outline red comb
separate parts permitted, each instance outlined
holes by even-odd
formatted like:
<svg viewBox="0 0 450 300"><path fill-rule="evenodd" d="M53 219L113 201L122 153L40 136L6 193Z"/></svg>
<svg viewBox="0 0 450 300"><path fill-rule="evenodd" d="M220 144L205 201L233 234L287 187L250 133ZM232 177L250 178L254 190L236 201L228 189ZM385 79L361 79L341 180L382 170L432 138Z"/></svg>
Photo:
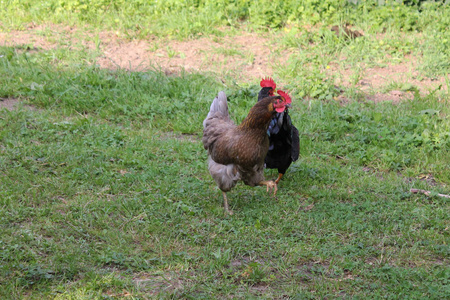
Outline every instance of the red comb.
<svg viewBox="0 0 450 300"><path fill-rule="evenodd" d="M260 83L260 85L262 88L266 87L270 87L274 89L275 91L276 87L276 84L272 78L268 77L267 78L263 78Z"/></svg>
<svg viewBox="0 0 450 300"><path fill-rule="evenodd" d="M291 98L288 93L281 91L283 90L278 90L277 93L284 98L287 104L291 104L292 101Z"/></svg>

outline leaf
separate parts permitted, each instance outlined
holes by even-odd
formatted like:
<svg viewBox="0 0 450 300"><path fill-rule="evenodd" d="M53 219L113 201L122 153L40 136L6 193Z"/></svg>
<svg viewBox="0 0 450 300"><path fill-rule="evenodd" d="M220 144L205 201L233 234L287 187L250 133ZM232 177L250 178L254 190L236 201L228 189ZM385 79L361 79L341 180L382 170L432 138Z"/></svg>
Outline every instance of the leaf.
<svg viewBox="0 0 450 300"><path fill-rule="evenodd" d="M377 123L379 123L381 121L382 117L382 113L378 112L374 112L373 117L374 121Z"/></svg>
<svg viewBox="0 0 450 300"><path fill-rule="evenodd" d="M259 230L261 228L261 224L259 219L257 219L254 225L255 228Z"/></svg>
<svg viewBox="0 0 450 300"><path fill-rule="evenodd" d="M418 113L422 115L424 114L437 115L438 115L440 111L432 109L425 109L427 110L423 110Z"/></svg>
<svg viewBox="0 0 450 300"><path fill-rule="evenodd" d="M43 89L43 85L39 84L35 82L32 82L30 86L30 89L33 90L41 90Z"/></svg>

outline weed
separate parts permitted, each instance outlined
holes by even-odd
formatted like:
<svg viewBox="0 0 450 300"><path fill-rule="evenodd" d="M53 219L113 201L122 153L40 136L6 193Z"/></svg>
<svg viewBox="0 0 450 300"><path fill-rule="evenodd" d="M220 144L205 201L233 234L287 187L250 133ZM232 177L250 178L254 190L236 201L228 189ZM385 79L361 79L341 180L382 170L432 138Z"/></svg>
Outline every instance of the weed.
<svg viewBox="0 0 450 300"><path fill-rule="evenodd" d="M168 46L167 48L166 46L166 51L169 59L170 59L178 55L178 52L174 50Z"/></svg>

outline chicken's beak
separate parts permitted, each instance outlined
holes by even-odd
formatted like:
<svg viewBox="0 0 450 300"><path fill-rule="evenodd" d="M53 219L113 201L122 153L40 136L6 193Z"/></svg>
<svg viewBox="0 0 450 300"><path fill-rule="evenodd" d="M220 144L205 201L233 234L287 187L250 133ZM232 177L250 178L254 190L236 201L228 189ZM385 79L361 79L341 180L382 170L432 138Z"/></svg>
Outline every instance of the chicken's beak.
<svg viewBox="0 0 450 300"><path fill-rule="evenodd" d="M285 107L290 108L291 108L292 105L289 103L288 102L285 106Z"/></svg>

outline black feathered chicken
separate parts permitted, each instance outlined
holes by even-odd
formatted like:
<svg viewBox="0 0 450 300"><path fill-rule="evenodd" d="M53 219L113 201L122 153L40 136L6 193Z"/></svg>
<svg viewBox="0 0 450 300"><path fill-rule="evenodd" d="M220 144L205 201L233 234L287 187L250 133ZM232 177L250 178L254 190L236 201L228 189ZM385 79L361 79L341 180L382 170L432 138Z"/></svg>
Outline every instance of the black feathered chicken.
<svg viewBox="0 0 450 300"><path fill-rule="evenodd" d="M293 161L297 160L299 156L299 131L292 123L287 106L283 112L277 112L272 118L267 131L269 138L269 150L265 158L265 164L266 168L274 169L278 169L279 174L276 181L277 185ZM276 91L276 85L272 78L266 78L261 80L260 85L262 89L259 93L258 100L259 101L269 96L273 96L275 92L286 100L287 103L291 103L291 99L288 94L280 90Z"/></svg>

